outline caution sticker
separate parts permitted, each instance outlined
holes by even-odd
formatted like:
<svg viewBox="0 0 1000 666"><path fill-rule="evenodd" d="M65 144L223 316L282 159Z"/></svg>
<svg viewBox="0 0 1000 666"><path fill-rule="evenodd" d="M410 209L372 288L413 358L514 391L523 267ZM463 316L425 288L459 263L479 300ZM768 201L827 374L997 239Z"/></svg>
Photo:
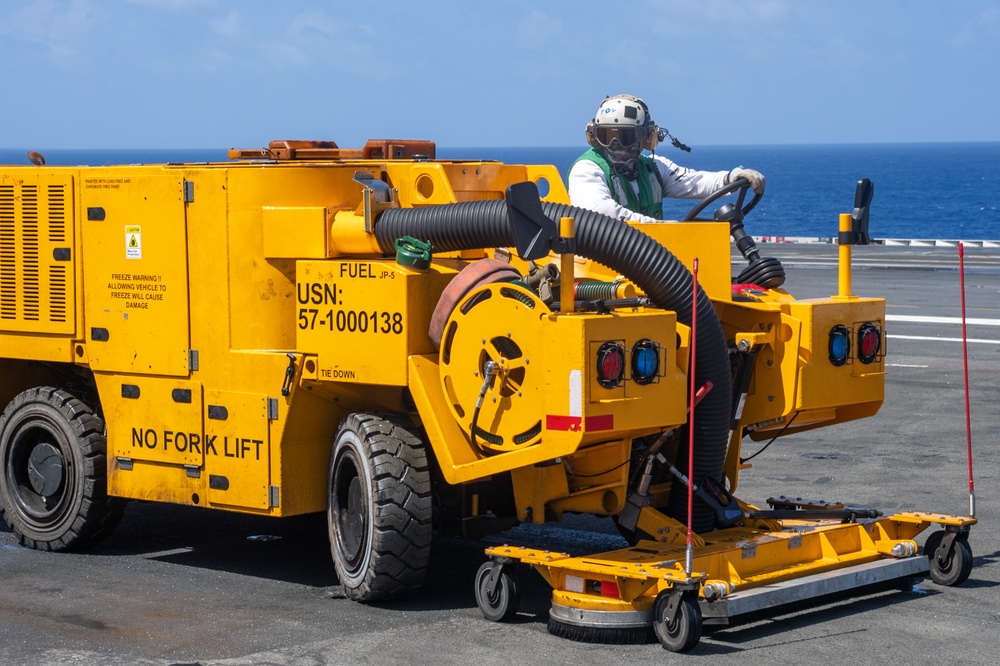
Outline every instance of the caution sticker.
<svg viewBox="0 0 1000 666"><path fill-rule="evenodd" d="M125 226L126 259L142 259L141 226Z"/></svg>

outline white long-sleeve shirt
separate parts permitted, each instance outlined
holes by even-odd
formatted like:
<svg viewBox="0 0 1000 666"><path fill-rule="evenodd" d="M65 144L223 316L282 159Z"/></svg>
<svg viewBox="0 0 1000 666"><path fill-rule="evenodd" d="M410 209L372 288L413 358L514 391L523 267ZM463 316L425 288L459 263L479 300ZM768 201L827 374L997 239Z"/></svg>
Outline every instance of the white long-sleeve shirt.
<svg viewBox="0 0 1000 666"><path fill-rule="evenodd" d="M614 218L629 221L656 222L656 219L628 209L623 203L627 201L623 193L616 197L611 191L601 167L591 160L580 160L573 165L568 176L568 190L572 205L598 212ZM724 186L728 171L700 171L680 166L665 158L654 154L652 158L663 183L663 198L702 199ZM634 191L638 194L638 182L630 181Z"/></svg>

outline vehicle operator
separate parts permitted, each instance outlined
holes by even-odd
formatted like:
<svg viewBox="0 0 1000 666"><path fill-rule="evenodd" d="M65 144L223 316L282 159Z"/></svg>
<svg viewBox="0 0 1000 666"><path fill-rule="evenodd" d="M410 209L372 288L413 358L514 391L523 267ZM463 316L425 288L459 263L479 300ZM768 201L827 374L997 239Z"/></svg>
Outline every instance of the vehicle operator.
<svg viewBox="0 0 1000 666"><path fill-rule="evenodd" d="M668 134L652 121L646 104L639 98L629 95L608 96L600 106L595 117L586 127L586 137L591 148L574 163L568 175L568 189L572 205L591 210L625 221L655 222L663 219L663 198L702 199L739 178L746 178L756 193L763 194L765 187L765 176L758 171L738 166L728 171L700 171L680 166L660 155L643 155L643 150L653 151ZM683 146L674 139L674 145Z"/></svg>

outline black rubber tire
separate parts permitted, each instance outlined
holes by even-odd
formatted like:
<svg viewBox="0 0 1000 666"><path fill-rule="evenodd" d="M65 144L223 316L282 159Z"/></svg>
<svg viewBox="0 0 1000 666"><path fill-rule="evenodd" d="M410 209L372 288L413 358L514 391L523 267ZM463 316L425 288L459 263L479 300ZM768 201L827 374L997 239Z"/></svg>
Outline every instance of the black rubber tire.
<svg viewBox="0 0 1000 666"><path fill-rule="evenodd" d="M487 590L488 580L492 567L500 566L491 562L486 562L479 569L476 575L475 594L477 603L484 617L488 620L495 622L503 622L512 618L516 615L520 602L520 595L516 579L506 571L501 571L499 585L495 593L491 595Z"/></svg>
<svg viewBox="0 0 1000 666"><path fill-rule="evenodd" d="M328 480L328 528L333 560L338 577L348 597L359 602L383 601L401 597L419 588L423 582L428 565L432 534L431 478L424 443L404 427L402 422L389 415L356 413L348 416L340 424L331 453Z"/></svg>
<svg viewBox="0 0 1000 666"><path fill-rule="evenodd" d="M669 623L665 620L666 610L670 596L673 592L665 590L658 595L654 605L654 611L653 630L662 647L666 650L679 653L688 651L696 646L701 639L703 624L701 611L698 602L685 596L681 601L674 621Z"/></svg>
<svg viewBox="0 0 1000 666"><path fill-rule="evenodd" d="M110 535L122 517L127 501L107 496L107 467L105 430L103 421L85 404L67 392L50 387L38 387L23 392L15 397L0 416L0 515L22 545L39 550L62 551L85 548Z"/></svg>
<svg viewBox="0 0 1000 666"><path fill-rule="evenodd" d="M960 535L955 538L952 549L943 560L936 558L935 553L946 533L943 529L931 534L925 542L924 553L929 559L929 573L932 580L939 585L948 586L958 586L967 580L973 568L973 555L965 535Z"/></svg>

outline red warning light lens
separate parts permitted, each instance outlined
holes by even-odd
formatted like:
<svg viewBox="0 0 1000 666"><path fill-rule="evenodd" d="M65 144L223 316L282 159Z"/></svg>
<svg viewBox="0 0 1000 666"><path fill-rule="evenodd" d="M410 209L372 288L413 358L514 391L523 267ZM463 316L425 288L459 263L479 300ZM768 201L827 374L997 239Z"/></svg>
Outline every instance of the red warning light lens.
<svg viewBox="0 0 1000 666"><path fill-rule="evenodd" d="M858 332L858 359L865 364L870 364L879 357L881 349L881 333L878 327L874 324L869 322L860 326Z"/></svg>
<svg viewBox="0 0 1000 666"><path fill-rule="evenodd" d="M605 342L597 351L597 363L598 383L605 388L614 388L622 382L625 364L625 354L623 346L616 342Z"/></svg>

